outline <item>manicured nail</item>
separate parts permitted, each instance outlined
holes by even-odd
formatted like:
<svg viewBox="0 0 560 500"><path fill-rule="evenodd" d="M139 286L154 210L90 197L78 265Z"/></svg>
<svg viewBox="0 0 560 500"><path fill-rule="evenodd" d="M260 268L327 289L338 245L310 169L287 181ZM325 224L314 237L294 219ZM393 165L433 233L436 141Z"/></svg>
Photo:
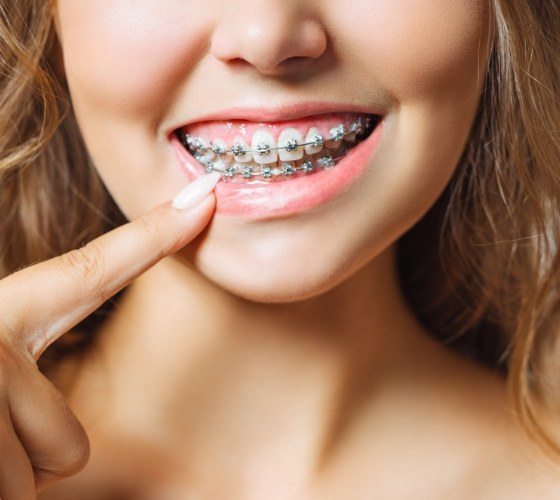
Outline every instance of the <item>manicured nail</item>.
<svg viewBox="0 0 560 500"><path fill-rule="evenodd" d="M206 198L206 197L214 188L221 177L219 172L214 171L208 174L203 175L185 187L173 200L172 204L175 208L184 209L192 207L196 205Z"/></svg>

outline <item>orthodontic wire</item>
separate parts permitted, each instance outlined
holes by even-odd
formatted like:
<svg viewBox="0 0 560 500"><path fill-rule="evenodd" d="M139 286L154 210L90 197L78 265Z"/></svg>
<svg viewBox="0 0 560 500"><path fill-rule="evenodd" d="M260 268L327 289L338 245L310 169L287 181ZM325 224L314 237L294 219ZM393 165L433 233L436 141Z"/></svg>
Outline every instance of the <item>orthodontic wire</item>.
<svg viewBox="0 0 560 500"><path fill-rule="evenodd" d="M226 165L223 170L214 168L212 160L203 161L199 158L204 155L200 152L211 150L219 157L229 152L233 153L235 157L246 153L268 154L274 150L293 150L306 145L322 146L327 141L332 140L337 141L341 140L347 135L354 133L361 135L371 126L372 119L368 116L364 127L360 116L357 121L352 124L349 130L345 130L345 125L339 125L331 129L332 136L327 138L317 133L314 138L320 137L312 142L291 144L281 147L271 148L267 145L267 150L263 152L258 150L244 150L236 155L232 148L216 150L213 149L211 140L208 142L212 145L206 148L194 147L196 153L195 157L205 168L206 174L214 171L221 172L223 180L240 176L246 179L258 176L268 179L281 176L289 177L301 170L306 174L320 168L325 169L333 167L337 161L343 158L347 152L347 148L342 146L340 155L335 157L327 153L315 159L315 164L309 159L296 166L287 161L279 168L278 166L273 167L265 164L259 165L259 171L254 171L252 165L238 164ZM190 146L188 138L195 142L199 141L199 137L193 138L185 133L187 140L183 142L186 146Z"/></svg>
<svg viewBox="0 0 560 500"><path fill-rule="evenodd" d="M232 153L234 157L250 153L255 153L261 155L268 154L272 151L278 151L284 149L291 151L303 146L309 145L316 146L323 145L325 141L333 140L336 141L341 140L347 135L354 133L361 133L371 125L371 118L367 117L365 127L362 127L361 118L358 123L354 122L349 130L345 130L344 125L331 128L331 134L333 129L339 129L332 136L326 138L319 134L314 136L321 139L310 142L298 143L295 146L286 144L286 146L272 148L268 147L265 152L252 149L243 149L241 152L233 150L234 146L226 149L219 148L217 152L212 146L212 140L208 141L211 145L208 147L199 146L201 143L199 138L195 138L186 133L182 144L188 147L192 147L198 153L202 153L211 151L217 155L221 156L228 153ZM193 146L192 142L196 143Z"/></svg>

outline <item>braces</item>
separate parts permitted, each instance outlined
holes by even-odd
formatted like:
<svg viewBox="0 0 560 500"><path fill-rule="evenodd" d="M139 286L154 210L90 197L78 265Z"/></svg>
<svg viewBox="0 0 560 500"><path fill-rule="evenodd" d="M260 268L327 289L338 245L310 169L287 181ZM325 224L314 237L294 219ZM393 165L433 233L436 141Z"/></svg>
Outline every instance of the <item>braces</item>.
<svg viewBox="0 0 560 500"><path fill-rule="evenodd" d="M335 165L337 161L344 157L347 151L346 148L340 148L340 156L334 157L328 153L314 160L305 160L299 167L285 161L280 167L273 167L262 164L259 171L254 171L252 165L238 164L228 165L222 170L214 168L213 162L206 162L205 174L215 171L222 173L222 180L235 177L241 177L248 179L258 176L268 179L282 175L286 177L290 177L299 172L310 173L319 168L327 169Z"/></svg>
<svg viewBox="0 0 560 500"><path fill-rule="evenodd" d="M189 148L198 153L202 154L210 150L217 155L220 156L230 152L234 155L234 157L249 153L256 153L260 155L268 154L272 151L285 149L287 151L293 151L300 147L308 145L315 146L322 146L325 141L333 140L334 141L342 140L345 136L353 133L360 134L366 129L370 127L372 122L371 117L367 117L365 121L365 129L362 125L362 118L358 117L356 121L351 126L347 131L344 124L331 128L331 137L324 138L320 133L313 136L313 141L300 143L293 139L288 141L286 146L272 148L266 143L257 144L257 149L245 149L241 144L236 143L227 149L218 144L213 144L210 139L210 147L205 147L203 141L198 137L184 134L182 141L184 146Z"/></svg>
<svg viewBox="0 0 560 500"><path fill-rule="evenodd" d="M216 171L222 173L222 180L235 177L241 177L248 179L258 176L268 179L280 176L289 177L299 172L306 174L310 173L319 168L325 169L333 167L337 161L343 158L348 150L344 145L337 150L340 154L335 157L330 154L323 154L317 158L304 160L298 167L289 161L284 162L280 167L263 164L259 165L260 170L254 171L254 165L239 163L228 165L221 163L220 168L216 168L215 162L206 158L205 153L210 150L219 157L231 152L236 157L248 153L267 154L274 150L280 150L293 151L300 147L308 145L315 146L322 146L327 140L340 141L347 135L354 133L360 135L369 130L372 124L372 118L368 116L365 120L365 127L360 116L351 126L348 131L343 123L330 129L331 136L326 138L319 134L313 135L313 141L309 142L299 143L295 140L288 141L285 146L272 148L266 143L257 144L257 150L245 149L241 144L236 143L227 149L218 144L213 144L209 140L210 146L206 148L200 138L184 134L180 139L184 146L192 150L195 158L198 162L205 166L205 173Z"/></svg>

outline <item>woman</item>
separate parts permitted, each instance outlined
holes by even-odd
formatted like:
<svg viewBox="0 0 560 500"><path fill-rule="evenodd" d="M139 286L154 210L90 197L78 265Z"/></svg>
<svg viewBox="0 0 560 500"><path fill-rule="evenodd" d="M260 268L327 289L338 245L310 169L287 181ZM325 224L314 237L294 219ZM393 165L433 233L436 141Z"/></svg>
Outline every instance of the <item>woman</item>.
<svg viewBox="0 0 560 500"><path fill-rule="evenodd" d="M560 114L560 7L555 0L375 0L334 1L106 0L4 0L0 2L2 51L1 186L0 376L2 391L0 497L5 500L34 498L49 499L339 499L558 498L560 494L555 348L558 328Z"/></svg>

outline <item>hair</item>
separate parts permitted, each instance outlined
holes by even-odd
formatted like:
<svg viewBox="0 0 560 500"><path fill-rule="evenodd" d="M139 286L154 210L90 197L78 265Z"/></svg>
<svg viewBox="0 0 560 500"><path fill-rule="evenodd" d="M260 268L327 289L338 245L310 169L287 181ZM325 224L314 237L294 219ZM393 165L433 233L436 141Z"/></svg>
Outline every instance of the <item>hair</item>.
<svg viewBox="0 0 560 500"><path fill-rule="evenodd" d="M555 0L488 0L493 8L493 38L479 108L462 158L447 188L426 215L398 241L398 262L403 291L420 320L436 338L507 377L507 384L523 427L549 455L560 460L560 444L545 423L545 412L559 413L560 375L558 340L560 317L559 277L560 206L560 4ZM76 123L66 84L55 66L60 50L54 28L52 0L13 0L0 2L0 214L0 278L29 265L69 251L126 222L94 169ZM95 332L116 302L114 298L47 349L39 363L45 373L66 356L86 351L95 337Z"/></svg>

